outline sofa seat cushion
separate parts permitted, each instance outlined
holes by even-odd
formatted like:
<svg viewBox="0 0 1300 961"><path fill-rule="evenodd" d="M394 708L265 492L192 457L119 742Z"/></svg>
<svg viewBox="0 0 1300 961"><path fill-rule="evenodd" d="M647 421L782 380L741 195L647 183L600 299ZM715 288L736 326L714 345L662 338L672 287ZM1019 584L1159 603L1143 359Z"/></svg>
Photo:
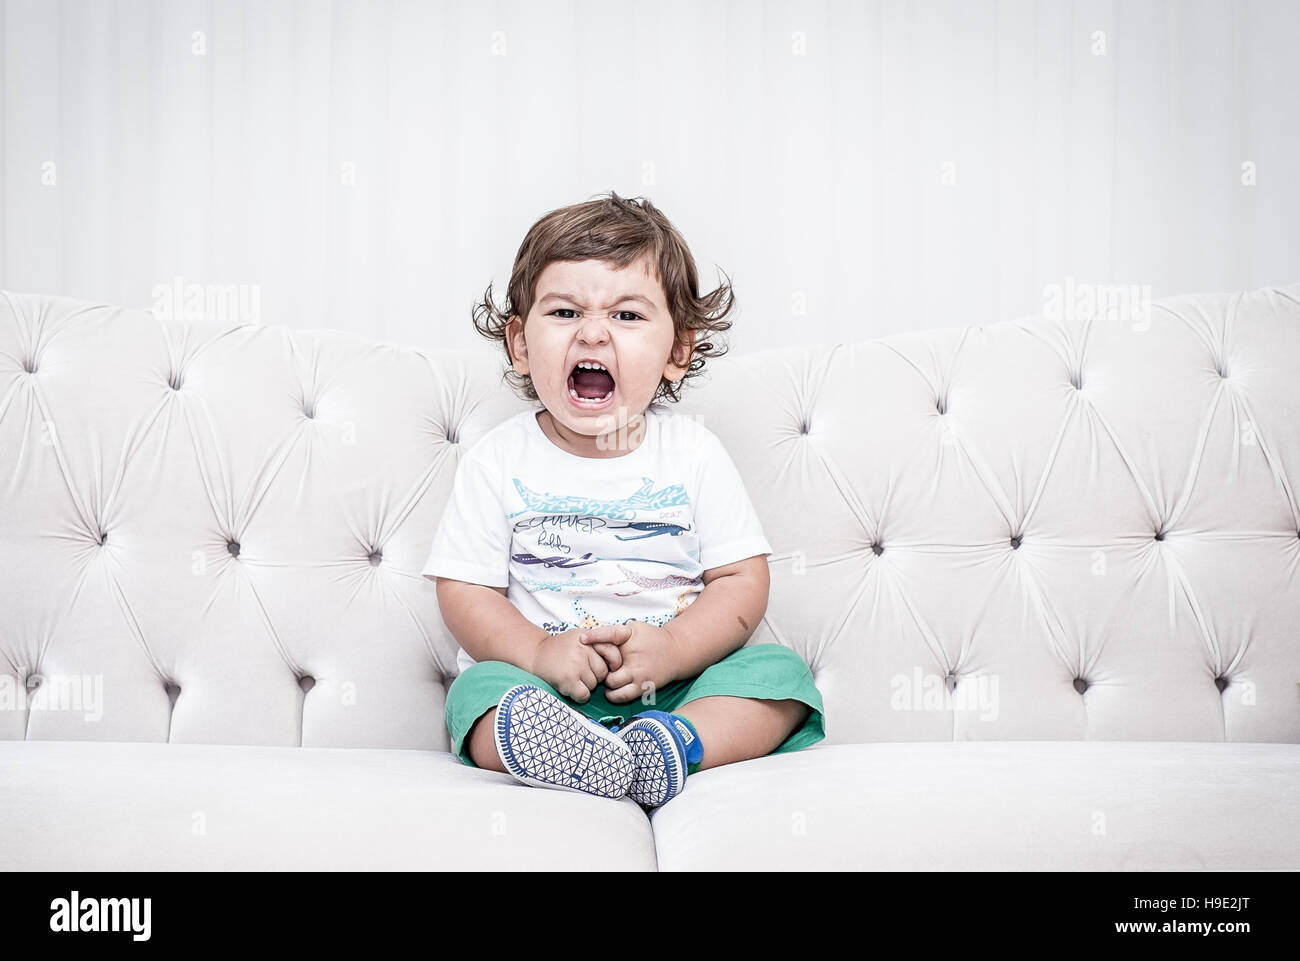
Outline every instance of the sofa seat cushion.
<svg viewBox="0 0 1300 961"><path fill-rule="evenodd" d="M474 769L445 752L389 749L301 748L124 742L0 741L0 860L6 870L523 870L573 867L576 851L599 848L603 871L656 869L649 819L631 799L615 801L521 785L506 774Z"/></svg>
<svg viewBox="0 0 1300 961"><path fill-rule="evenodd" d="M1073 870L1211 870L1300 869L1300 744L1262 743L1024 741L1020 742L944 742L825 745L697 772L689 777L684 792L652 815L660 869Z"/></svg>

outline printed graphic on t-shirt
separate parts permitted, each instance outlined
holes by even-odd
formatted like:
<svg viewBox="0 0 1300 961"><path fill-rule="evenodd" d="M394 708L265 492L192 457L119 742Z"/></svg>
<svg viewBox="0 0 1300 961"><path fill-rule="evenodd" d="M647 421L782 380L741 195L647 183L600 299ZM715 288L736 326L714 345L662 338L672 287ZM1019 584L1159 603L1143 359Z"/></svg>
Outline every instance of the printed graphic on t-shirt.
<svg viewBox="0 0 1300 961"><path fill-rule="evenodd" d="M506 516L513 522L511 564L515 580L552 616L540 625L550 633L635 620L661 626L685 610L703 585L698 573L699 548L691 518L691 501L682 483L657 488L652 478L641 477L641 486L624 497L609 499L534 490L516 476L512 482L525 507ZM596 611L600 601L636 596L644 613L634 617L618 617L607 607ZM687 551L675 543L667 549L656 549L656 540L685 537L690 541ZM680 563L684 553L696 562L693 571Z"/></svg>
<svg viewBox="0 0 1300 961"><path fill-rule="evenodd" d="M518 477L511 479L525 505L525 510L554 514L565 513L591 514L614 518L631 518L640 510L658 509L684 505L689 506L689 499L682 484L674 484L656 492L651 478L642 478L643 486L629 497L612 500L595 499L580 495L572 496L545 494L532 491ZM523 510L509 516L517 516Z"/></svg>

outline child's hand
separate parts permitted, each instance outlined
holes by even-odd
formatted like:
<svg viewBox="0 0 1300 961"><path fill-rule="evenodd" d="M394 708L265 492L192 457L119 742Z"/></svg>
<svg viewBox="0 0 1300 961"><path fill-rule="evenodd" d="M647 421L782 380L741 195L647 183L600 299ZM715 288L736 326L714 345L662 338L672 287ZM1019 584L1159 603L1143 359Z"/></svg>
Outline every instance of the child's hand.
<svg viewBox="0 0 1300 961"><path fill-rule="evenodd" d="M616 666L611 660L609 672L603 681L606 688L606 698L612 703L626 703L675 680L678 660L675 636L664 628L637 621L632 621L624 624L600 626L579 631L578 638L582 644L602 648L615 646L621 655L621 664Z"/></svg>
<svg viewBox="0 0 1300 961"><path fill-rule="evenodd" d="M527 670L548 683L563 695L579 703L587 703L591 690L604 681L611 669L622 664L622 656L617 645L610 643L585 644L578 642L579 629L548 636L539 642Z"/></svg>

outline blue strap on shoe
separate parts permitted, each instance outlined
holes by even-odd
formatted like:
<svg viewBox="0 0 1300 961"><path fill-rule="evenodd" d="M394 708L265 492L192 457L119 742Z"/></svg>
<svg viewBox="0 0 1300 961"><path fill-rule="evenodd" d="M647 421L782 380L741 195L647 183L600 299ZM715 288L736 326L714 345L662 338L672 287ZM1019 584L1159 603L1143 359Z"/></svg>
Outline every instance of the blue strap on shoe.
<svg viewBox="0 0 1300 961"><path fill-rule="evenodd" d="M689 720L680 715L657 710L647 710L633 717L652 717L664 723L669 730L687 762L687 774L695 773L703 757L703 744L696 730Z"/></svg>

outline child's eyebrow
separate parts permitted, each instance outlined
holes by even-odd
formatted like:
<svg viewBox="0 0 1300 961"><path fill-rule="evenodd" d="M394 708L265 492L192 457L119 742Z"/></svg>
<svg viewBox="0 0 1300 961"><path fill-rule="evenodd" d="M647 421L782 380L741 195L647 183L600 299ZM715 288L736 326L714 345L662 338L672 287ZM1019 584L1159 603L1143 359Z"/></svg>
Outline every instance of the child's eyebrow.
<svg viewBox="0 0 1300 961"><path fill-rule="evenodd" d="M579 299L571 295L563 293L548 293L541 298L539 303L545 303L554 300L566 301L584 306ZM638 294L627 294L610 304L611 307L621 303L632 301L637 301L642 303L649 307L654 307L653 303L646 298Z"/></svg>

